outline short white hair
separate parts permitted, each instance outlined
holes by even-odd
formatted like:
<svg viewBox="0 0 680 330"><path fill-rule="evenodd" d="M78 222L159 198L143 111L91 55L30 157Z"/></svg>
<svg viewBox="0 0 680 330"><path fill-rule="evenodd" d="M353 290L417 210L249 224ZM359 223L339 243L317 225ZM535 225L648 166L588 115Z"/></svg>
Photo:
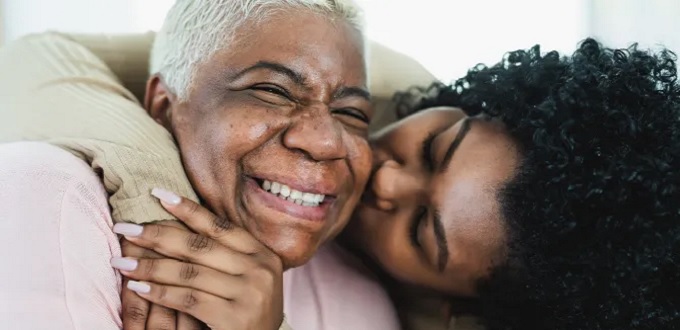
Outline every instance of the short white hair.
<svg viewBox="0 0 680 330"><path fill-rule="evenodd" d="M156 36L150 57L150 73L160 75L168 88L181 100L185 100L191 88L198 65L212 57L215 53L228 47L234 41L236 31L246 23L264 21L270 14L289 9L308 10L334 20L340 19L345 21L363 35L364 25L362 11L353 0L177 0L166 16L163 26ZM366 51L366 40L362 37L363 47Z"/></svg>

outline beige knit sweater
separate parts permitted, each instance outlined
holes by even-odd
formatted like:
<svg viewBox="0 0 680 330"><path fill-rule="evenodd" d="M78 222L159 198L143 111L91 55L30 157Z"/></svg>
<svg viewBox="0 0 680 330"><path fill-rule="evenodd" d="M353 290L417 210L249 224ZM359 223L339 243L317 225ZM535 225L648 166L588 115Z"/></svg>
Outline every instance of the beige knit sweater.
<svg viewBox="0 0 680 330"><path fill-rule="evenodd" d="M102 178L110 198L113 219L118 222L127 221L140 223L172 218L148 192L155 187L165 188L196 201L197 197L184 172L177 148L169 132L149 117L139 103L136 97L123 87L117 78L105 64L89 50L65 36L54 33L49 33L26 37L0 49L0 143L21 140L48 142L64 148L86 161Z"/></svg>

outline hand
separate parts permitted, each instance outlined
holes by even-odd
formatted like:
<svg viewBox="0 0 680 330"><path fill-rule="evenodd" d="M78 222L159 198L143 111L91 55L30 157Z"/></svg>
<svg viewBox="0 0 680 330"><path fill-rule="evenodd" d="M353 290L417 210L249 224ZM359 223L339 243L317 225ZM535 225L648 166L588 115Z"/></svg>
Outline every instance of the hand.
<svg viewBox="0 0 680 330"><path fill-rule="evenodd" d="M282 264L280 258L242 229L235 226L227 220L219 218L198 204L165 191L155 191L155 195L161 198L163 206L195 232L158 224L149 224L141 226L127 224L124 229L114 227L114 231L125 235L128 240L137 245L176 259L126 259L135 264L134 270L121 271L125 276L137 280L128 282L128 287L148 301L192 315L215 330L278 329L283 319Z"/></svg>
<svg viewBox="0 0 680 330"><path fill-rule="evenodd" d="M121 299L122 303L122 313L123 329L128 330L196 330L203 329L201 323L193 317L185 313L177 312L174 310L160 305L151 303L137 295L134 291L127 289L128 278L124 277ZM166 257L151 250L137 246L124 239L121 242L122 253L124 257L142 258L149 259L161 259ZM181 228L186 228L181 222L173 221L163 221L158 223ZM118 265L124 267L126 265Z"/></svg>

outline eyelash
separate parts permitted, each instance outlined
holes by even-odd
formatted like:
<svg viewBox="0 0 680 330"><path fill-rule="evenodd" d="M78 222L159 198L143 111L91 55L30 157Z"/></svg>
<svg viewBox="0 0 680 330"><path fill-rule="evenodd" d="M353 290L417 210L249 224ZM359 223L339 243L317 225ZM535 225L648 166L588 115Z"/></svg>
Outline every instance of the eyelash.
<svg viewBox="0 0 680 330"><path fill-rule="evenodd" d="M411 224L409 231L410 240L412 245L416 248L420 248L421 245L418 239L418 229L425 216L427 212L426 207L419 207Z"/></svg>
<svg viewBox="0 0 680 330"><path fill-rule="evenodd" d="M434 161L432 155L432 147L434 139L436 135L433 131L423 140L422 145L421 157L424 165L431 171L434 169Z"/></svg>
<svg viewBox="0 0 680 330"><path fill-rule="evenodd" d="M362 121L363 122L368 124L369 122L369 118L364 115L360 110L352 108L346 108L344 109L340 109L336 110L337 113L350 116Z"/></svg>
<svg viewBox="0 0 680 330"><path fill-rule="evenodd" d="M290 94L285 90L279 87L270 85L258 85L260 86L255 86L251 89L263 91L290 99Z"/></svg>

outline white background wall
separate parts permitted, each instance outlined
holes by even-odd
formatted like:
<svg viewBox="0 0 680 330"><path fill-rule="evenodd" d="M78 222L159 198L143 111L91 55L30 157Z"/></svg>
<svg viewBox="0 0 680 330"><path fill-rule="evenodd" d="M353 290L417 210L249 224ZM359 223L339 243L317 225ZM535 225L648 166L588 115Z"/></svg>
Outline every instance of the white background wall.
<svg viewBox="0 0 680 330"><path fill-rule="evenodd" d="M663 44L680 51L680 0L406 0L358 0L366 10L370 37L390 47L416 58L441 79L449 80L461 75L471 66L480 62L496 62L508 50L528 47L536 43L542 44L544 49L573 50L577 42L590 35L594 35L613 46L626 46L632 41L642 41L643 45ZM131 33L157 29L173 0L0 0L0 44L28 33L54 29L73 32L86 32Z"/></svg>
<svg viewBox="0 0 680 330"><path fill-rule="evenodd" d="M591 24L592 34L601 38L608 43L619 45L626 45L636 41L646 47L652 47L658 45L663 45L675 51L680 53L680 1L676 0L592 0L592 11L594 19Z"/></svg>

